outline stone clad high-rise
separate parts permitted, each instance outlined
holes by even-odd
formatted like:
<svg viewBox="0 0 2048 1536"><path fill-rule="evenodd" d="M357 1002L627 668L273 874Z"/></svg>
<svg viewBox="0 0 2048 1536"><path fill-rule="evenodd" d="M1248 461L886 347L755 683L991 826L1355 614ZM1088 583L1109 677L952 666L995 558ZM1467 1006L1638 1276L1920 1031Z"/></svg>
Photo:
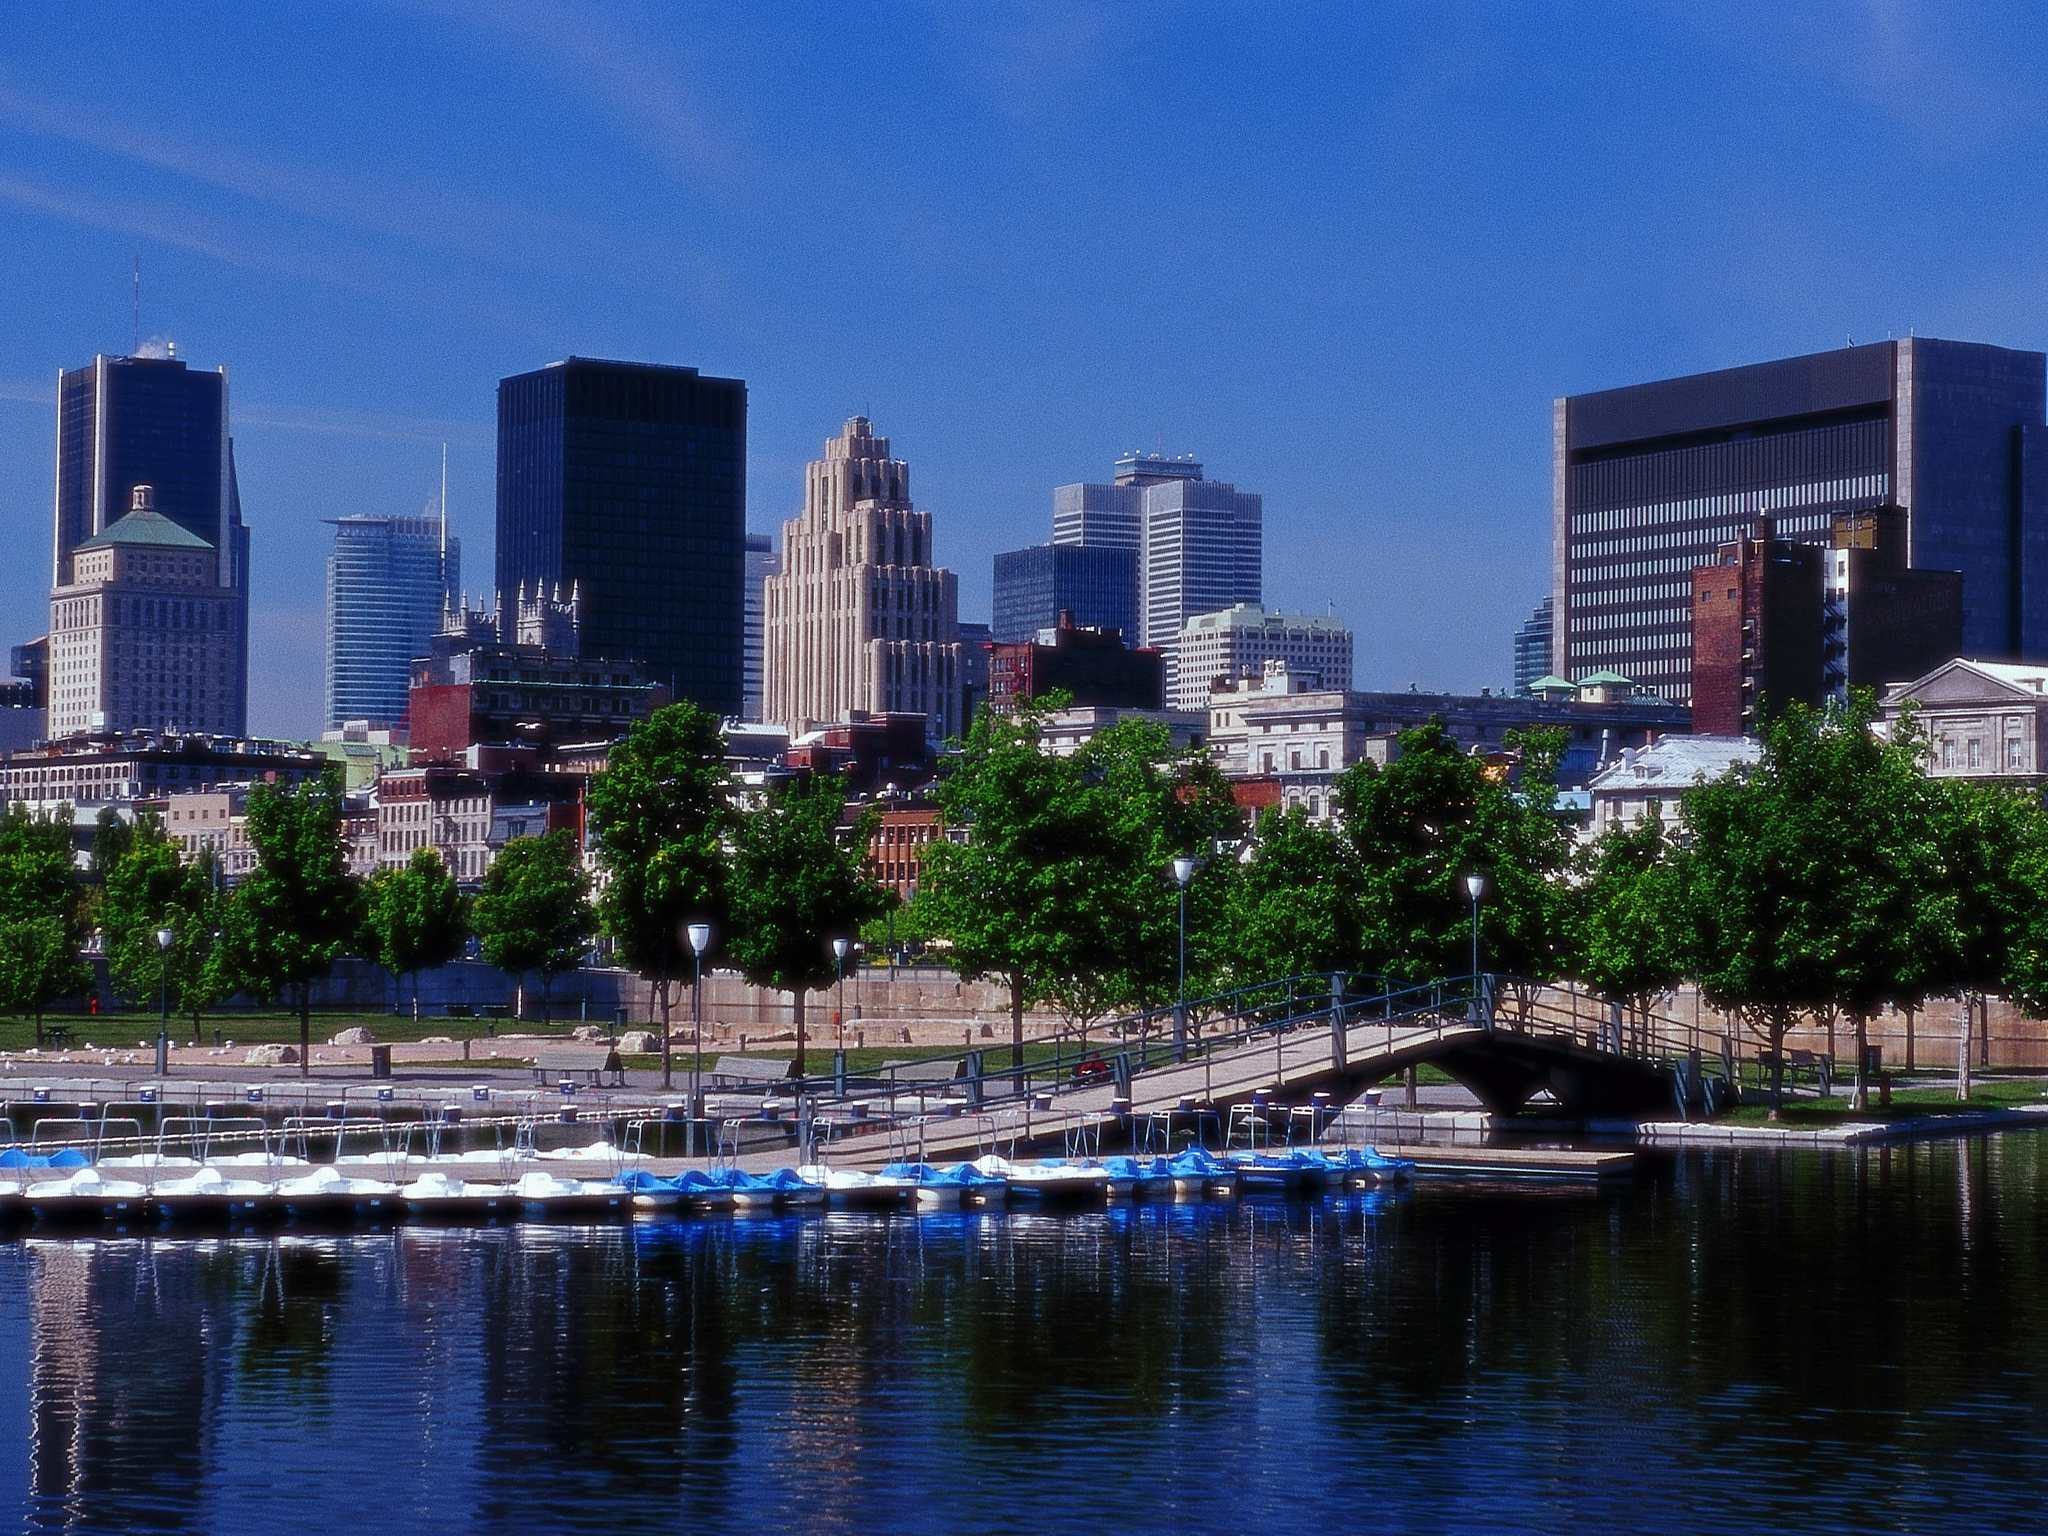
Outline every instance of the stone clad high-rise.
<svg viewBox="0 0 2048 1536"><path fill-rule="evenodd" d="M804 511L783 524L781 568L765 584L764 719L796 731L848 719L855 713L925 713L932 736L943 740L962 732L962 664L958 628L956 575L933 563L932 518L912 505L907 463L891 457L888 439L874 436L868 418L855 416L807 469Z"/></svg>

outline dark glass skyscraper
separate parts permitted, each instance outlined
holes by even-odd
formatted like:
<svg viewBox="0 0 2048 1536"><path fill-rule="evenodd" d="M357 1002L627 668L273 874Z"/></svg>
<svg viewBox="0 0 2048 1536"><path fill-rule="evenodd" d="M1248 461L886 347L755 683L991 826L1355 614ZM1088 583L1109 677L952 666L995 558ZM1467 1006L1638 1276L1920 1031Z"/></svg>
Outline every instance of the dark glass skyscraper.
<svg viewBox="0 0 2048 1536"><path fill-rule="evenodd" d="M229 689L231 730L238 735L246 731L249 538L242 521L230 431L226 370L195 370L175 357L98 357L87 367L64 371L59 377L57 454L51 587L71 581L71 554L79 544L106 531L128 512L135 486L154 486L154 509L207 543L215 553L219 583L236 592L235 676Z"/></svg>
<svg viewBox="0 0 2048 1536"><path fill-rule="evenodd" d="M1137 571L1139 552L1136 548L1053 543L995 555L992 638L998 643L1014 644L1032 641L1040 630L1055 627L1062 611L1070 612L1076 626L1119 630L1128 646L1138 646Z"/></svg>
<svg viewBox="0 0 2048 1536"><path fill-rule="evenodd" d="M1692 572L1768 514L1779 538L1825 544L1838 517L1892 504L1904 508L1910 567L1963 573L1963 646L1973 658L2048 656L2048 358L2037 352L1920 338L1868 345L1561 399L1554 408L1553 567L1555 662L1564 676L1614 670L1682 704L1691 697Z"/></svg>
<svg viewBox="0 0 2048 1536"><path fill-rule="evenodd" d="M1517 696L1529 696L1533 683L1554 671L1552 662L1553 624L1553 599L1546 595L1517 630L1513 642L1513 675L1512 692Z"/></svg>
<svg viewBox="0 0 2048 1536"><path fill-rule="evenodd" d="M584 654L645 662L651 679L721 715L742 711L746 386L742 380L708 377L691 368L573 358L499 383L496 574L500 593L581 587Z"/></svg>

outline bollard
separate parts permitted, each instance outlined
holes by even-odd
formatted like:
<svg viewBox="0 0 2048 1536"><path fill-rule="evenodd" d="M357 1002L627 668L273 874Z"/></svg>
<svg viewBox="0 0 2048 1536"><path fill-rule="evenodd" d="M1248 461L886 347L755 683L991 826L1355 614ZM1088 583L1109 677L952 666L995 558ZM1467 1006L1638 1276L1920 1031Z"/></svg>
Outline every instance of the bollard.
<svg viewBox="0 0 2048 1536"><path fill-rule="evenodd" d="M226 1117L228 1106L220 1101L208 1101L204 1106L204 1116L209 1119Z"/></svg>
<svg viewBox="0 0 2048 1536"><path fill-rule="evenodd" d="M558 1122L565 1125L577 1124L578 1110L574 1105L565 1105L558 1111Z"/></svg>
<svg viewBox="0 0 2048 1536"><path fill-rule="evenodd" d="M325 1105L326 1116L331 1120L340 1121L346 1118L347 1105L345 1101L327 1101Z"/></svg>
<svg viewBox="0 0 2048 1536"><path fill-rule="evenodd" d="M453 1104L440 1106L440 1120L443 1125L459 1125L463 1116L463 1110L458 1106Z"/></svg>

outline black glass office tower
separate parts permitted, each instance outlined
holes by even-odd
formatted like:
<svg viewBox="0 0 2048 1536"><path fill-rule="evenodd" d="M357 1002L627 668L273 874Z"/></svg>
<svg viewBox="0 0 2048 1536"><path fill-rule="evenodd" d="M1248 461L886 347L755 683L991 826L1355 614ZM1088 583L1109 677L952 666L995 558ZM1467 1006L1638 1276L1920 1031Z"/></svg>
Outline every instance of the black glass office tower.
<svg viewBox="0 0 2048 1536"><path fill-rule="evenodd" d="M69 583L72 551L126 515L135 486L152 485L156 510L207 542L216 554L220 584L237 592L236 676L229 689L231 731L246 733L249 535L242 521L229 420L226 370L193 369L177 357L100 357L87 366L59 374L52 588Z"/></svg>
<svg viewBox="0 0 2048 1536"><path fill-rule="evenodd" d="M1047 544L995 555L992 636L997 643L1030 642L1040 630L1055 627L1062 611L1070 612L1075 625L1119 630L1127 646L1138 646L1137 575L1138 549L1076 544Z"/></svg>
<svg viewBox="0 0 2048 1536"><path fill-rule="evenodd" d="M722 716L742 710L744 614L746 387L742 380L706 377L692 368L574 358L500 381L498 396L496 585L509 600L518 587L582 591L581 649L588 655L642 661L654 681Z"/></svg>
<svg viewBox="0 0 2048 1536"><path fill-rule="evenodd" d="M1780 538L1824 544L1837 518L1893 503L1905 509L1910 567L1963 573L1963 646L1973 658L2048 657L2048 356L1978 344L1916 337L1559 399L1554 406L1553 511L1554 657L1563 676L1614 670L1682 704L1691 694L1691 573L1767 514Z"/></svg>

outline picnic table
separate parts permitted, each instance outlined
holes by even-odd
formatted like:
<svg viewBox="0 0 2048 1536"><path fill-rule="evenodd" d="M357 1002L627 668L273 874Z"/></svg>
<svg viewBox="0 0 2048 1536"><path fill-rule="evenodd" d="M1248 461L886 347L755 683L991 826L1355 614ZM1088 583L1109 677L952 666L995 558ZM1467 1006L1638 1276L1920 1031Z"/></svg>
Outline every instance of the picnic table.
<svg viewBox="0 0 2048 1536"><path fill-rule="evenodd" d="M608 1044L579 1044L544 1047L536 1052L533 1063L534 1080L537 1085L582 1079L591 1086L603 1086L603 1079L609 1077L613 1086L625 1086L623 1064L615 1047Z"/></svg>

